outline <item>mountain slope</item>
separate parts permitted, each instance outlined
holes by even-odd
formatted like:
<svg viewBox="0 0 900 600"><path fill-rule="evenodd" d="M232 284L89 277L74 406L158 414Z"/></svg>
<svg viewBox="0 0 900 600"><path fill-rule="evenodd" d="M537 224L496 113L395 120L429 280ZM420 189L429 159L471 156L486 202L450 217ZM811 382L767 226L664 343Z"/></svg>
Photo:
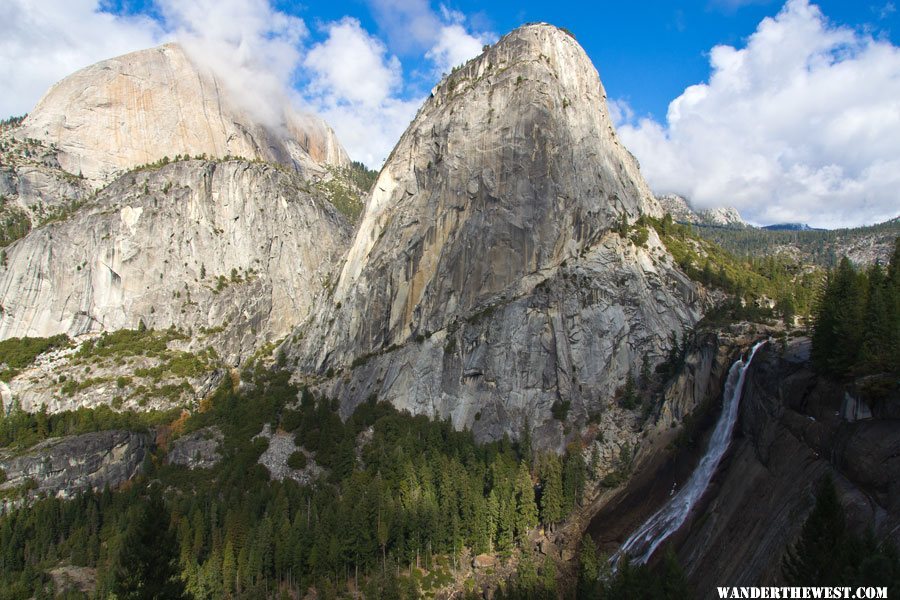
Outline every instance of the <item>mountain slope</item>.
<svg viewBox="0 0 900 600"><path fill-rule="evenodd" d="M287 108L281 123L264 125L239 108L213 74L196 66L178 44L171 43L107 60L78 71L54 85L27 117L17 135L36 139L58 148L58 162L65 171L99 182L109 181L118 171L178 155L235 156L285 164L303 171L321 171L326 164L341 166L350 162L330 128L316 116L295 114Z"/></svg>
<svg viewBox="0 0 900 600"><path fill-rule="evenodd" d="M616 388L644 355L661 360L670 333L694 322L702 311L695 288L672 264L654 232L638 245L620 233L622 222L661 213L634 160L617 139L605 105L605 94L591 61L570 35L545 23L519 28L440 83L401 139L380 173L331 300L288 347L300 375L344 372L325 387L340 400L345 415L372 393L410 411L453 420L455 427L471 427L484 439L517 434L525 422L536 428L540 443L561 443L563 424L549 416L554 403L571 403L571 419L582 420L607 408Z"/></svg>
<svg viewBox="0 0 900 600"><path fill-rule="evenodd" d="M894 241L900 234L900 217L882 223L849 229L823 230L774 230L754 227L740 228L701 226L694 227L697 233L737 255L764 258L776 255L782 255L802 263L831 268L836 266L842 257L846 256L857 265L885 264L889 263L894 247Z"/></svg>
<svg viewBox="0 0 900 600"><path fill-rule="evenodd" d="M0 337L68 335L136 327L141 321L150 328L223 329L218 350L245 356L261 343L283 335L309 313L328 271L347 246L349 224L297 174L270 166L236 161L181 161L159 168L134 172L120 177L69 218L42 226L6 249L6 264L0 267Z"/></svg>

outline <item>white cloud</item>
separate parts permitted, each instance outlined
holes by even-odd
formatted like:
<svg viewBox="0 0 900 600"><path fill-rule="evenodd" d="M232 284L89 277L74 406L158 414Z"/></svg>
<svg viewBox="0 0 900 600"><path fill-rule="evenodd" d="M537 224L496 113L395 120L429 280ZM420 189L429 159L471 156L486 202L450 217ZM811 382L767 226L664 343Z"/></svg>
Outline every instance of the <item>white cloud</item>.
<svg viewBox="0 0 900 600"><path fill-rule="evenodd" d="M483 47L491 38L483 34L478 37L469 34L462 25L452 24L440 28L437 40L432 48L427 51L425 56L435 64L435 73L450 73L453 67L457 66L480 54Z"/></svg>
<svg viewBox="0 0 900 600"><path fill-rule="evenodd" d="M346 18L326 25L327 38L310 49L304 61L304 67L310 71L312 79L307 91L307 99L334 129L352 157L376 168L383 162L415 114L422 99L405 100L400 97L403 80L399 59L388 54L386 46L363 29L357 19Z"/></svg>
<svg viewBox="0 0 900 600"><path fill-rule="evenodd" d="M340 21L327 25L328 38L311 48L304 61L304 66L313 72L314 76L311 92L322 96L325 101L331 103L343 101L366 106L377 106L403 83L400 61L394 56L388 57L384 44L363 30L358 20L346 17Z"/></svg>
<svg viewBox="0 0 900 600"><path fill-rule="evenodd" d="M102 12L100 0L5 0L0 25L0 78L4 83L4 91L0 96L0 118L29 112L50 85L77 70L104 59L159 44L165 37L165 33L155 21L145 16L124 17Z"/></svg>
<svg viewBox="0 0 900 600"><path fill-rule="evenodd" d="M6 93L0 96L0 118L29 111L48 87L78 69L111 57L177 39L195 62L213 71L229 92L229 97L261 122L273 128L282 124L286 106L316 111L332 125L351 156L371 166L381 165L423 101L423 93L405 81L399 59L389 52L384 43L361 27L360 22L349 17L322 25L327 39L313 45L303 20L276 9L270 0L154 0L155 15L122 16L104 12L105 0L8 0L0 27L0 74L6 84ZM384 32L397 46L427 57L429 79L478 54L493 34L470 33L464 14L442 7L434 11L427 0L370 0ZM296 89L297 80L309 81L309 89Z"/></svg>
<svg viewBox="0 0 900 600"><path fill-rule="evenodd" d="M897 191L900 180L900 49L886 42L829 24L818 8L804 0L789 0L776 17L764 19L742 49L719 45L710 52L712 74L708 83L691 86L670 104L665 126L646 118L620 127L621 139L640 160L643 172L655 191L683 193L699 206L733 205L753 222L801 221L820 226L835 227L884 220L897 215Z"/></svg>
<svg viewBox="0 0 900 600"><path fill-rule="evenodd" d="M619 127L633 122L635 114L633 110L626 100L611 98L607 100L607 106L609 113L614 125L618 128Z"/></svg>
<svg viewBox="0 0 900 600"><path fill-rule="evenodd" d="M399 60L382 41L364 30L357 19L346 17L341 20L326 24L327 39L311 48L302 63L312 79L305 96L319 114L329 122L352 157L372 167L381 166L425 99L409 93ZM441 6L439 12L434 11L427 0L371 0L370 5L381 29L387 37L392 47L402 52L425 52L425 58L432 63L431 77L437 77L480 53L484 44L496 37L489 33L471 33L467 30L465 14Z"/></svg>
<svg viewBox="0 0 900 600"><path fill-rule="evenodd" d="M438 11L433 11L428 0L368 0L380 27L385 33L392 47L401 52L425 52L425 57L433 63L432 75L439 76L443 73L448 73L455 67L480 54L483 46L496 40L496 35L490 32L470 32L465 14L441 4Z"/></svg>
<svg viewBox="0 0 900 600"><path fill-rule="evenodd" d="M212 70L229 91L229 97L265 125L277 127L283 124L285 108L289 105L293 78L301 60L301 44L308 32L302 20L274 9L267 0L194 0L190 2L179 0L157 0L167 28L175 32L176 37L194 61Z"/></svg>

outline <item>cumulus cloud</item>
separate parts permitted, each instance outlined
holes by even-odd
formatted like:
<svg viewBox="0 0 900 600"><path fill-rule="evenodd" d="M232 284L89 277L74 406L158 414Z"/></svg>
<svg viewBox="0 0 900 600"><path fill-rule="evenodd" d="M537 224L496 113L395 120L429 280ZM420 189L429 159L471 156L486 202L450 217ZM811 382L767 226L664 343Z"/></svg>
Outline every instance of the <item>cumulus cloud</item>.
<svg viewBox="0 0 900 600"><path fill-rule="evenodd" d="M4 83L4 93L0 95L0 118L27 113L51 84L79 69L104 59L156 45L165 39L165 33L158 23L146 16L118 16L101 11L102 3L98 0L5 0L0 25L0 78Z"/></svg>
<svg viewBox="0 0 900 600"><path fill-rule="evenodd" d="M403 100L400 95L403 80L401 66L396 56L390 55L382 42L364 30L356 19L349 17L326 25L327 38L310 49L302 64L311 73L311 82L307 89L307 99L335 130L339 138L354 158L374 168L382 163L414 115L422 99Z"/></svg>
<svg viewBox="0 0 900 600"><path fill-rule="evenodd" d="M314 73L314 79L310 91L322 95L325 102L334 103L342 100L367 106L378 105L403 83L400 61L394 56L388 56L384 44L363 30L358 20L346 17L340 21L326 25L328 36L325 41L314 46L307 54L304 65Z"/></svg>
<svg viewBox="0 0 900 600"><path fill-rule="evenodd" d="M286 108L316 112L332 125L351 156L375 168L381 164L420 106L426 92L405 79L400 61L382 41L364 29L357 20L348 17L321 25L322 41L315 43L303 20L278 9L271 0L153 0L151 12L129 16L114 14L106 0L9 0L0 27L0 72L8 92L0 97L0 117L27 112L50 85L78 69L114 56L177 39L196 63L214 72L228 92L229 98L268 127L282 126ZM425 57L428 82L479 53L492 34L471 32L464 14L441 7L433 9L428 0L371 0L370 5L394 52L410 51ZM298 80L309 86L296 87Z"/></svg>
<svg viewBox="0 0 900 600"><path fill-rule="evenodd" d="M422 53L431 64L429 79L436 80L441 74L479 54L484 44L496 38L492 33L470 33L465 15L442 6L434 11L427 0L370 0L369 4L388 44L366 31L357 19L349 17L325 24L326 39L310 48L302 64L310 78L310 84L304 93L306 100L332 126L352 157L372 167L380 167L424 100L423 93L416 93L405 79L399 58L389 48L396 52Z"/></svg>
<svg viewBox="0 0 900 600"><path fill-rule="evenodd" d="M425 51L425 57L433 63L432 76L451 71L455 67L480 54L483 45L495 41L496 35L491 32L471 32L465 15L441 4L436 12L427 0L370 0L369 4L380 27L385 33L392 48L401 53Z"/></svg>
<svg viewBox="0 0 900 600"><path fill-rule="evenodd" d="M900 180L900 49L887 42L829 23L818 8L804 0L789 0L775 18L765 18L743 48L717 46L710 52L711 76L708 83L691 86L670 103L665 125L646 118L620 126L622 140L641 162L643 172L655 191L682 193L700 207L734 205L750 220L759 223L800 221L827 228L885 220L897 216L897 191ZM626 114L619 106L617 115Z"/></svg>
<svg viewBox="0 0 900 600"><path fill-rule="evenodd" d="M484 45L493 41L497 38L494 34L486 32L469 33L465 26L465 17L461 12L448 10L445 6L441 6L441 12L443 24L439 29L430 49L424 55L435 64L435 73L447 73L457 66L480 54Z"/></svg>
<svg viewBox="0 0 900 600"><path fill-rule="evenodd" d="M308 32L304 22L298 18L274 9L267 0L194 0L190 3L179 0L156 0L165 23L195 62L210 69L226 87L232 100L262 123L270 127L278 127L283 124L284 112L290 101L292 80L301 60L301 44Z"/></svg>

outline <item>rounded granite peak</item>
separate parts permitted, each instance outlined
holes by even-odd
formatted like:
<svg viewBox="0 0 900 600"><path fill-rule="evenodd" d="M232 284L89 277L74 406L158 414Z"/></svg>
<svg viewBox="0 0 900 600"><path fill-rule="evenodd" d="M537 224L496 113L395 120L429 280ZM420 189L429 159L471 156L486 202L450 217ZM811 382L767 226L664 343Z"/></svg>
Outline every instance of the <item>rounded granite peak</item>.
<svg viewBox="0 0 900 600"><path fill-rule="evenodd" d="M189 51L176 42L168 43L105 60L77 71L52 86L23 122L22 134L56 146L60 166L69 173L80 174L96 184L107 182L124 170L177 155L218 157L235 156L284 164L302 171L324 170L326 164L344 165L350 161L332 130L317 117L293 112L285 105L282 122L277 125L265 124L242 106L218 76L192 59Z"/></svg>
<svg viewBox="0 0 900 600"><path fill-rule="evenodd" d="M560 39L567 39L571 40L577 44L577 40L574 34L567 29L545 22L529 22L518 27L503 37L507 37L524 34L531 34L539 36L544 36L544 39L549 39L555 37L560 37Z"/></svg>
<svg viewBox="0 0 900 600"><path fill-rule="evenodd" d="M543 296L533 286L564 265L574 263L610 241L623 217L632 223L642 214L659 215L659 207L640 174L637 163L617 139L597 71L579 44L562 30L544 23L518 28L445 77L419 111L382 168L333 291L334 306L324 305L314 322L319 329L305 337L311 346L296 349L300 363L311 369L343 368L432 333L452 331L460 322L478 320L484 312L515 297Z"/></svg>

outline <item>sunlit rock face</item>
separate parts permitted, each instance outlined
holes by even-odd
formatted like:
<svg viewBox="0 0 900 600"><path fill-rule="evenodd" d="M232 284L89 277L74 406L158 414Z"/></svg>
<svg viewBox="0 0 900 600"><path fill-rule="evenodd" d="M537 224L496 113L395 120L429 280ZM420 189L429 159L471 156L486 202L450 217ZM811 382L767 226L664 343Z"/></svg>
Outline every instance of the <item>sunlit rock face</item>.
<svg viewBox="0 0 900 600"><path fill-rule="evenodd" d="M330 128L317 117L297 113L287 108L279 122L262 124L230 97L222 83L211 72L196 65L179 45L171 43L103 61L76 72L51 87L23 124L20 136L34 138L59 148L58 160L63 169L97 183L108 181L125 169L178 155L218 157L233 156L281 163L306 172L321 172L326 165L341 166L350 161Z"/></svg>
<svg viewBox="0 0 900 600"><path fill-rule="evenodd" d="M598 73L572 36L544 23L519 28L439 83L397 145L380 174L332 295L287 347L300 373L336 374L323 389L341 399L345 414L373 393L406 410L452 420L457 427L470 427L483 439L519 434L526 421L544 446L563 443L563 423L550 417L553 402L570 402L569 421L580 421L608 406L614 391L647 355L653 362L662 357L670 333L696 321L703 307L697 291L676 267L652 230L642 244L613 231L621 219L633 224L640 215L660 216L661 210L641 176L636 162L618 140L610 119Z"/></svg>
<svg viewBox="0 0 900 600"><path fill-rule="evenodd" d="M349 243L350 229L345 219L297 173L267 165L236 161L181 161L165 167L123 175L67 219L39 227L6 249L6 264L0 267L0 339L25 336L42 337L65 333L71 336L143 325L157 330L174 326L201 339L201 347L212 343L223 357L245 357L264 342L282 337L309 315L324 282ZM212 332L201 336L201 329Z"/></svg>

